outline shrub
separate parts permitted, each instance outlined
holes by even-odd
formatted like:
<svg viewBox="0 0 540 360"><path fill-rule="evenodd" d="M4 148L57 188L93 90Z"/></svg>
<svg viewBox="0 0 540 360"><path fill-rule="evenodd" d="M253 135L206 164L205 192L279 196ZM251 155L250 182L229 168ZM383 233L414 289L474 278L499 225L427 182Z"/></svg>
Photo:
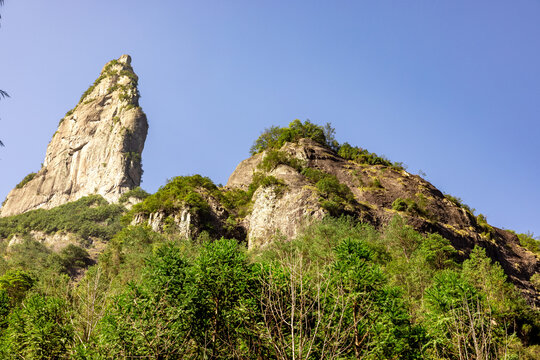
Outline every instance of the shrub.
<svg viewBox="0 0 540 360"><path fill-rule="evenodd" d="M494 230L492 226L488 224L487 219L484 214L479 214L476 218L476 222L478 227L479 227L482 232L482 236L487 237L485 238L491 239L492 236L494 232Z"/></svg>
<svg viewBox="0 0 540 360"><path fill-rule="evenodd" d="M70 275L74 275L80 269L86 268L93 263L93 262L86 250L74 244L70 244L62 250L59 254L60 262L62 266L62 271Z"/></svg>
<svg viewBox="0 0 540 360"><path fill-rule="evenodd" d="M408 205L406 200L402 198L397 198L392 204L392 208L397 211L403 211L407 210Z"/></svg>
<svg viewBox="0 0 540 360"><path fill-rule="evenodd" d="M180 176L168 181L166 185L162 187L154 194L147 197L144 201L133 206L132 210L128 213L124 219L124 223L128 223L134 214L143 214L148 215L159 211L165 213L165 224L167 229L174 224L173 219L168 216L187 208L191 214L196 215L197 221L201 226L200 230L206 230L214 234L215 230L213 226L211 208L207 200L209 195L219 201L223 201L224 196L217 187L209 178L198 175L192 176Z"/></svg>
<svg viewBox="0 0 540 360"><path fill-rule="evenodd" d="M205 211L209 209L209 205L200 193L205 191L213 195L218 198L220 198L219 190L215 184L207 177L199 175L191 176L179 176L169 180L166 185L160 187L156 193L146 197L144 201L134 206L132 212L148 214L158 211L163 211L168 214L180 209L187 205L191 207L194 211Z"/></svg>
<svg viewBox="0 0 540 360"><path fill-rule="evenodd" d="M143 200L149 196L151 195L140 187L136 187L124 193L123 193L119 199L119 203L125 203L132 197L141 200Z"/></svg>
<svg viewBox="0 0 540 360"><path fill-rule="evenodd" d="M307 167L303 169L302 169L301 173L310 181L313 183L316 183L324 178L330 174L314 168Z"/></svg>
<svg viewBox="0 0 540 360"><path fill-rule="evenodd" d="M324 127L311 123L308 119L304 122L297 119L290 123L288 127L281 128L279 127L273 126L265 130L254 143L250 150L251 154L253 155L269 149L279 149L287 142L296 142L302 138L308 138L330 148L336 147L336 143L333 137L333 128L328 124ZM327 139L325 134L331 135L332 139Z"/></svg>
<svg viewBox="0 0 540 360"><path fill-rule="evenodd" d="M136 163L140 163L141 161L141 153L135 152L127 152L123 153L126 158L127 159L132 162Z"/></svg>
<svg viewBox="0 0 540 360"><path fill-rule="evenodd" d="M534 234L530 233L525 234L524 233L520 234L517 234L517 235L519 239L520 245L524 247L530 251L538 255L540 255L540 240L534 238Z"/></svg>
<svg viewBox="0 0 540 360"><path fill-rule="evenodd" d="M299 171L302 169L302 161L298 159L292 157L288 154L284 152L277 150L271 150L267 152L267 153L260 164L257 166L264 171L269 172L276 168L278 165L283 164L291 167Z"/></svg>
<svg viewBox="0 0 540 360"><path fill-rule="evenodd" d="M377 177L373 177L371 183L370 181L369 187L373 188L374 189L383 189L383 187L381 183L379 178Z"/></svg>
<svg viewBox="0 0 540 360"><path fill-rule="evenodd" d="M286 187L286 184L282 180L278 179L273 176L268 176L262 173L258 172L254 174L252 182L248 189L248 194L250 201L255 191L260 187L264 187L262 188L274 186L276 195L281 195Z"/></svg>
<svg viewBox="0 0 540 360"><path fill-rule="evenodd" d="M27 175L26 175L21 182L16 185L16 188L19 189L20 189L29 182L36 176L36 173L31 173Z"/></svg>
<svg viewBox="0 0 540 360"><path fill-rule="evenodd" d="M338 155L347 160L351 160L359 164L378 165L384 166L391 167L397 170L404 170L404 167L402 163L393 163L386 159L359 147L354 147L347 143L345 143L340 146L338 151Z"/></svg>
<svg viewBox="0 0 540 360"><path fill-rule="evenodd" d="M354 203L354 196L348 186L340 183L336 176L313 168L304 168L301 173L314 184L319 196L320 205L333 216L337 216L352 211Z"/></svg>
<svg viewBox="0 0 540 360"><path fill-rule="evenodd" d="M458 197L455 197L449 194L444 194L445 198L452 202L453 203L457 206L466 210L473 214L475 210L471 208L466 204L464 204L462 199Z"/></svg>
<svg viewBox="0 0 540 360"><path fill-rule="evenodd" d="M125 211L121 205L115 204L109 204L104 198L99 195L91 195L80 199L48 210L40 209L34 210L21 214L9 217L0 218L0 237L6 238L17 233L24 233L31 229L49 234L59 231L64 231L76 234L85 239L92 237L97 237L107 240L111 238L121 228L120 221L121 214Z"/></svg>
<svg viewBox="0 0 540 360"><path fill-rule="evenodd" d="M413 214L417 214L422 216L426 216L426 211L415 201L411 199L409 199L397 198L392 204L392 208L397 211L406 211Z"/></svg>
<svg viewBox="0 0 540 360"><path fill-rule="evenodd" d="M14 306L20 303L25 297L28 291L34 284L36 280L28 273L24 271L20 270L9 270L0 277L0 289L5 291L10 301L11 306Z"/></svg>
<svg viewBox="0 0 540 360"><path fill-rule="evenodd" d="M25 300L24 305L12 313L9 319L9 326L7 330L8 345L9 351L12 355L17 355L17 358L32 359L60 359L65 358L73 341L73 331L67 311L65 301L54 297L47 297L35 294Z"/></svg>

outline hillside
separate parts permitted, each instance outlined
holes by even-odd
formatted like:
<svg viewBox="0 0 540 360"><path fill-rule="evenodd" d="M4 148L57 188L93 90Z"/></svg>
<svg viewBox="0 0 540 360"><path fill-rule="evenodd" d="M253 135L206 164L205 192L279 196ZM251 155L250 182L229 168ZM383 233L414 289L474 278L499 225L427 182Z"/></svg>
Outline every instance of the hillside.
<svg viewBox="0 0 540 360"><path fill-rule="evenodd" d="M476 245L484 248L492 259L500 263L508 276L534 304L539 304L538 293L530 282L530 277L540 271L538 256L522 247L516 234L490 226L482 215L475 216L469 207L461 203L457 198L443 194L431 184L417 175L410 174L399 164L394 164L362 149L345 144L335 151L323 141L301 137L275 146L269 146L239 164L223 189L217 189L213 184L195 179L179 178L172 181L132 210L135 217L133 224L147 224L157 231L163 231L167 224L169 231L177 231L187 238L197 236L211 224L210 231L214 237L232 237L246 242L249 250L268 243L278 234L290 239L305 225L328 216L348 216L381 229L396 216L403 217L406 223L422 234L438 233L451 242L461 260L465 260ZM298 128L303 135L309 135L309 127L314 125L296 120L288 129ZM191 203L186 197L193 195L203 204Z"/></svg>
<svg viewBox="0 0 540 360"><path fill-rule="evenodd" d="M9 194L0 217L0 352L4 359L31 358L117 359L126 358L353 359L536 359L540 346L539 280L540 254L536 239L492 226L454 196L445 195L420 176L408 173L402 164L395 163L359 147L338 143L332 128L295 120L287 127L266 129L254 143L250 157L240 162L224 187L201 175L177 176L150 195L138 187L142 171L140 160L148 123L137 103L136 76L130 69L128 56L107 64L95 84L81 97L81 102L61 123L48 148L44 168Z"/></svg>

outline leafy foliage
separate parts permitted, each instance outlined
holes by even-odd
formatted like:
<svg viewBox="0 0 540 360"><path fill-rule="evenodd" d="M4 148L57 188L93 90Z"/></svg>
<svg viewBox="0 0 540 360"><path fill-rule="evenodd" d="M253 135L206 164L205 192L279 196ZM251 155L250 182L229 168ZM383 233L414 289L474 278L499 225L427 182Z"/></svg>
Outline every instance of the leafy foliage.
<svg viewBox="0 0 540 360"><path fill-rule="evenodd" d="M133 207L132 213L138 213L149 214L158 211L163 211L168 214L170 214L177 210L179 210L185 206L189 206L194 212L204 213L209 211L209 205L201 194L203 190L210 194L220 198L220 194L217 187L208 177L204 177L200 175L194 175L192 176L182 176L176 177L168 181L166 185L161 187L156 193L149 196L142 202Z"/></svg>
<svg viewBox="0 0 540 360"><path fill-rule="evenodd" d="M156 233L146 226L127 226L115 235L95 266L90 267L82 279L70 284L66 283L63 267L85 266L86 253L75 247L69 247L59 254L43 253L43 259L33 256L31 262L50 263L55 255L56 272L19 270L30 266L28 262L4 263L9 269L0 278L0 353L3 358L49 358L102 359L125 358L193 359L198 358L338 359L355 358L376 359L533 358L538 340L538 311L528 307L508 282L500 266L489 259L483 249L477 248L463 264L456 263L456 251L447 240L436 234L422 235L406 224L403 218L396 216L387 227L378 230L351 217L329 217L308 227L291 241L274 241L265 248L249 251L232 239L194 242ZM316 183L327 178L325 173L314 171L307 175ZM33 242L23 243L28 255L39 250ZM273 182L261 174L261 183ZM215 188L208 184L202 188L211 191Z"/></svg>
<svg viewBox="0 0 540 360"><path fill-rule="evenodd" d="M283 164L291 167L297 170L297 171L301 171L303 166L302 162L298 159L292 158L286 153L282 151L276 150L268 150L258 167L265 172L269 172L276 168L278 165Z"/></svg>
<svg viewBox="0 0 540 360"><path fill-rule="evenodd" d="M7 238L15 234L24 234L30 229L50 234L60 231L64 231L78 235L83 239L87 239L90 237L98 237L108 241L121 228L120 221L120 217L124 210L122 206L115 204L109 204L104 198L99 195L91 195L69 203L48 210L40 209L9 217L0 218L0 238Z"/></svg>
<svg viewBox="0 0 540 360"><path fill-rule="evenodd" d="M36 173L31 173L27 175L26 175L21 182L16 185L16 188L19 189L20 189L29 182L36 176Z"/></svg>
<svg viewBox="0 0 540 360"><path fill-rule="evenodd" d="M68 349L73 338L73 331L68 318L65 308L65 302L57 298L33 294L24 301L24 306L18 308L10 315L9 324L5 335L5 344L1 351L4 359L15 359L19 358L36 359L67 359L69 354Z"/></svg>
<svg viewBox="0 0 540 360"><path fill-rule="evenodd" d="M539 239L534 237L534 234L530 233L523 233L521 234L517 234L518 238L521 245L530 251L540 256L540 241Z"/></svg>
<svg viewBox="0 0 540 360"><path fill-rule="evenodd" d="M22 270L9 270L0 277L0 289L4 291L8 298L12 307L20 303L24 298L29 289L34 285L35 279L31 275L26 272Z"/></svg>
<svg viewBox="0 0 540 360"><path fill-rule="evenodd" d="M314 168L305 167L301 173L314 184L318 194L319 194L319 201L322 207L326 210L333 216L339 216L348 212L352 212L355 201L354 196L348 186L340 183L336 176Z"/></svg>
<svg viewBox="0 0 540 360"><path fill-rule="evenodd" d="M401 211L403 212L405 211L413 214L417 214L423 216L427 215L425 209L420 206L415 200L411 199L409 199L397 198L392 204L392 208L397 211Z"/></svg>
<svg viewBox="0 0 540 360"><path fill-rule="evenodd" d="M312 139L322 145L328 146L329 148L335 147L335 141L333 138L334 131L328 123L326 128L312 123L308 120L304 122L297 119L290 123L288 127L281 128L279 127L273 126L265 130L254 143L250 151L252 155L259 153L265 150L275 149L279 149L287 142L296 142L302 138ZM327 139L327 135L331 135L331 139Z"/></svg>
<svg viewBox="0 0 540 360"><path fill-rule="evenodd" d="M359 147L354 147L347 143L343 143L339 148L338 155L345 159L353 161L360 164L379 165L391 167L397 170L404 170L403 164L399 163L393 163L387 159L379 156L366 150Z"/></svg>
<svg viewBox="0 0 540 360"><path fill-rule="evenodd" d="M132 197L137 199L142 200L146 199L150 194L138 186L122 194L119 199L119 203L125 203Z"/></svg>
<svg viewBox="0 0 540 360"><path fill-rule="evenodd" d="M457 206L464 209L468 211L472 214L474 214L475 210L476 209L473 209L466 204L465 204L461 198L453 196L449 194L445 194L444 197L453 203Z"/></svg>

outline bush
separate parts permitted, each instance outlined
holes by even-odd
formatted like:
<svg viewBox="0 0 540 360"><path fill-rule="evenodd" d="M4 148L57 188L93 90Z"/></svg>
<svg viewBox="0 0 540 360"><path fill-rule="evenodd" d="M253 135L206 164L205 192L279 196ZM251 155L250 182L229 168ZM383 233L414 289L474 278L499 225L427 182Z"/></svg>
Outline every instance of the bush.
<svg viewBox="0 0 540 360"><path fill-rule="evenodd" d="M24 305L12 313L9 319L9 326L6 331L8 340L7 348L11 358L38 359L64 359L68 358L68 350L73 342L73 329L70 323L68 315L66 311L66 303L62 300L57 298L44 296L35 294L25 300Z"/></svg>
<svg viewBox="0 0 540 360"><path fill-rule="evenodd" d="M312 139L322 145L331 148L331 149L336 147L336 143L333 137L333 130L329 124L326 125L326 128L312 123L308 120L301 122L300 120L296 119L286 127L282 128L273 126L265 130L254 143L250 150L252 155L259 153L265 150L281 148L286 142L296 142L301 139L304 138ZM327 139L326 134L330 135L332 139Z"/></svg>
<svg viewBox="0 0 540 360"><path fill-rule="evenodd" d="M120 219L124 209L121 205L113 204L109 204L104 198L99 195L91 195L69 203L48 210L40 209L34 210L21 214L9 217L0 218L0 237L5 238L18 233L25 233L30 230L41 231L45 233L50 234L60 231L65 231L79 235L83 239L87 239L90 237L98 237L108 241L121 228Z"/></svg>
<svg viewBox="0 0 540 360"><path fill-rule="evenodd" d="M462 199L458 197L455 197L449 194L445 194L444 197L453 203L457 206L466 210L473 214L475 210L471 208L466 204L464 204Z"/></svg>
<svg viewBox="0 0 540 360"><path fill-rule="evenodd" d="M20 303L25 297L28 291L34 284L36 280L32 276L26 272L21 270L8 270L5 274L0 277L0 289L6 292L12 307Z"/></svg>
<svg viewBox="0 0 540 360"><path fill-rule="evenodd" d="M204 190L220 200L221 195L217 187L208 177L204 177L200 175L194 175L192 176L179 176L170 180L155 193L145 198L143 202L135 205L130 213L137 213L150 214L159 211L163 211L167 214L171 214L187 205L195 212L205 213L209 211L209 206L200 192Z"/></svg>
<svg viewBox="0 0 540 360"><path fill-rule="evenodd" d="M68 246L61 250L59 254L60 262L62 266L62 271L72 276L76 274L78 270L83 269L87 267L93 263L88 252L84 249L78 246L73 244L69 244Z"/></svg>
<svg viewBox="0 0 540 360"><path fill-rule="evenodd" d="M151 195L140 187L137 187L135 188L124 193L123 193L119 199L119 203L125 203L132 197L141 200L143 200L149 196Z"/></svg>
<svg viewBox="0 0 540 360"><path fill-rule="evenodd" d="M484 214L479 214L476 218L476 223L482 232L482 236L486 237L487 239L491 239L493 235L494 231L494 230L492 226L488 224L487 219Z"/></svg>
<svg viewBox="0 0 540 360"><path fill-rule="evenodd" d="M20 189L29 182L36 176L36 173L31 173L27 175L26 175L21 182L16 185L16 188L19 189Z"/></svg>
<svg viewBox="0 0 540 360"><path fill-rule="evenodd" d="M401 198L397 198L392 204L392 208L397 211L406 211L408 207L408 204L406 200Z"/></svg>
<svg viewBox="0 0 540 360"><path fill-rule="evenodd" d="M536 238L534 238L534 234L530 233L525 234L523 233L521 234L517 234L517 235L519 239L520 245L524 247L530 251L538 255L540 255L540 241Z"/></svg>
<svg viewBox="0 0 540 360"><path fill-rule="evenodd" d="M271 150L267 152L267 153L260 164L257 167L266 172L269 172L276 168L278 165L283 164L291 167L297 170L297 171L301 171L302 167L302 162L298 159L290 157L287 153L277 150Z"/></svg>
<svg viewBox="0 0 540 360"><path fill-rule="evenodd" d="M258 172L254 174L252 182L248 189L248 195L250 200L256 190L260 187L275 187L275 191L276 195L282 194L287 185L281 180L273 176L268 176L264 174Z"/></svg>
<svg viewBox="0 0 540 360"><path fill-rule="evenodd" d="M378 165L386 166L391 167L397 170L404 170L404 166L400 163L391 163L388 159L379 156L374 153L371 153L366 150L359 147L354 147L347 143L345 143L340 146L338 151L338 155L347 160L351 160L359 164Z"/></svg>
<svg viewBox="0 0 540 360"><path fill-rule="evenodd" d="M412 214L417 214L421 216L426 216L426 210L418 204L415 200L411 199L409 199L397 198L392 204L392 208L397 211L405 211Z"/></svg>
<svg viewBox="0 0 540 360"><path fill-rule="evenodd" d="M301 173L310 181L314 184L319 196L319 200L321 207L329 212L330 215L334 216L338 216L352 211L354 207L354 196L348 186L340 183L336 176L313 168L304 168Z"/></svg>

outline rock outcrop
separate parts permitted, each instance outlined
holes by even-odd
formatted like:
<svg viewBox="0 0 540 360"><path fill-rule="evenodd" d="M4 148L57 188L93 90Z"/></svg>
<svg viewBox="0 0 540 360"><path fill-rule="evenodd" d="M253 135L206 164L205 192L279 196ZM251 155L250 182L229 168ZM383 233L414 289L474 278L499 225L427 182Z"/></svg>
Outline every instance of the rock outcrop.
<svg viewBox="0 0 540 360"><path fill-rule="evenodd" d="M80 198L90 194L99 194L110 202L118 201L121 194L140 185L142 173L141 157L148 128L146 116L138 104L139 94L137 87L137 78L130 64L131 60L130 56L125 55L106 64L97 80L83 95L75 108L67 113L60 123L48 146L42 168L36 173L28 177L9 193L0 211L0 217L9 216L40 208L48 209Z"/></svg>
<svg viewBox="0 0 540 360"><path fill-rule="evenodd" d="M304 168L316 169L322 173L329 174L348 187L355 199L350 200L344 213L380 228L389 223L398 214L417 230L423 233L439 233L449 240L463 258L477 245L483 247L492 259L499 262L512 281L533 301L539 302L538 295L529 280L532 275L540 271L540 261L534 254L521 247L517 236L511 232L493 227L479 220L465 207L461 206L445 196L429 182L398 167L361 164L343 159L331 150L311 140L302 139L297 143L287 143L279 150L291 158L299 160ZM273 235L281 235L291 238L304 226L310 222L324 217L329 211L322 206L323 197L315 185L298 169L286 164L280 164L267 174L281 180L285 187L278 196L271 187L259 187L252 197L251 211L242 223L246 230L248 244L250 248L262 245ZM226 189L247 189L267 153L263 152L241 162L230 177Z"/></svg>

